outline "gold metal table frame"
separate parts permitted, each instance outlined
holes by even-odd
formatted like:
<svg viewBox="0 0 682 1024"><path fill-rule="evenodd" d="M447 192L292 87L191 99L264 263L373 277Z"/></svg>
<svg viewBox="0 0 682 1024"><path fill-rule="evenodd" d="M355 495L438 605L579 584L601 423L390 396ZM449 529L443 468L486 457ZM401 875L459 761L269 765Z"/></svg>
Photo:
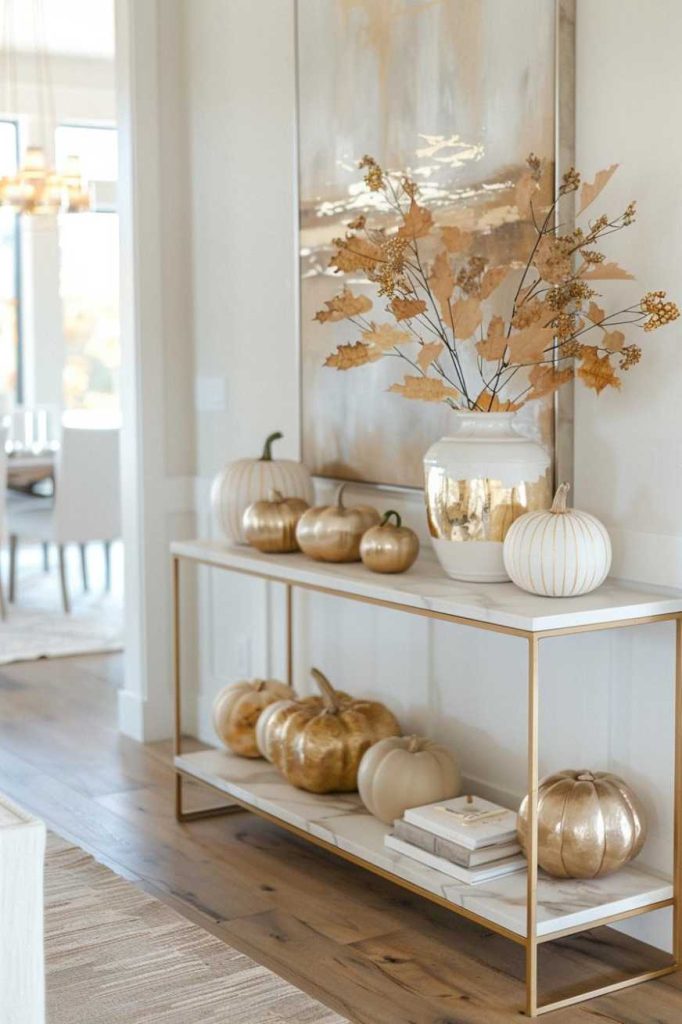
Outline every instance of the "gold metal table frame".
<svg viewBox="0 0 682 1024"><path fill-rule="evenodd" d="M680 897L682 890L682 612L676 612L534 631L414 607L396 602L349 593L329 586L291 580L254 569L222 565L204 557L173 553L171 557L174 717L174 755L182 755L182 726L180 652L180 562L184 561L281 584L286 588L286 675L288 685L293 686L293 588L302 589L442 621L518 637L527 643L528 675L527 697L528 705L528 822L526 935L522 936L351 854L252 805L234 798L231 804L190 812L183 809L183 770L175 768L175 813L178 821L185 822L247 810L325 849L499 934L525 947L526 1016L534 1017L674 973L679 969L682 950L682 919ZM539 658L541 641L556 637L657 623L675 622L674 797L673 897L632 910L606 916L591 923L537 936L539 716ZM673 909L672 962L607 985L575 993L565 998L542 1004L538 1004L538 948L540 944L668 907ZM191 777L195 781L226 795L208 782Z"/></svg>

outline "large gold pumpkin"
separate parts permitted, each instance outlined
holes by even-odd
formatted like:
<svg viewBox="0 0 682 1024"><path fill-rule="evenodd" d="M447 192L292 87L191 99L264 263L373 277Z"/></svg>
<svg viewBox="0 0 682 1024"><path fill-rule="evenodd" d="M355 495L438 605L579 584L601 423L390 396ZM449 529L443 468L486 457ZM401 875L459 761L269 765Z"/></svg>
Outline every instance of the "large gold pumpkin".
<svg viewBox="0 0 682 1024"><path fill-rule="evenodd" d="M318 560L341 563L360 561L360 543L363 535L369 528L377 525L381 518L377 510L370 506L360 505L353 507L345 507L343 500L344 483L337 489L334 505L318 506L305 511L299 521L296 530L296 538L301 549L308 556Z"/></svg>
<svg viewBox="0 0 682 1024"><path fill-rule="evenodd" d="M618 870L639 853L646 838L646 825L643 810L637 797L621 778L610 773L567 770L548 776L540 782L538 796L538 864L546 873L558 878L595 878ZM519 841L525 854L527 846L528 796L520 806L517 825Z"/></svg>
<svg viewBox="0 0 682 1024"><path fill-rule="evenodd" d="M263 710L272 703L293 697L293 691L285 684L275 680L257 680L243 681L224 687L215 698L213 705L213 723L217 734L223 743L240 756L256 758L261 755L256 743L256 725Z"/></svg>
<svg viewBox="0 0 682 1024"><path fill-rule="evenodd" d="M299 788L316 793L356 791L359 761L367 749L380 739L400 734L400 726L394 715L380 702L352 698L347 694L335 691L325 676L314 668L311 673L322 693L321 697L281 703L269 714L264 728L259 735L261 749L282 772L289 783Z"/></svg>

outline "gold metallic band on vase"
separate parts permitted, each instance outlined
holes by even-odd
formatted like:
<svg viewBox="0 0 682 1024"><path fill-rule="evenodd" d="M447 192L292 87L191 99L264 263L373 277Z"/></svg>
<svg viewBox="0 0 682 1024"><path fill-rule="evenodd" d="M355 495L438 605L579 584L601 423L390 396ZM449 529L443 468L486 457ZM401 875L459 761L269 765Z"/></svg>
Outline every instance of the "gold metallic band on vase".
<svg viewBox="0 0 682 1024"><path fill-rule="evenodd" d="M498 480L486 478L452 479L443 467L432 466L427 469L425 495L429 530L432 537L456 542L489 541L502 542L511 524L523 514L547 508L551 498L549 473L532 482L520 481L511 487Z"/></svg>

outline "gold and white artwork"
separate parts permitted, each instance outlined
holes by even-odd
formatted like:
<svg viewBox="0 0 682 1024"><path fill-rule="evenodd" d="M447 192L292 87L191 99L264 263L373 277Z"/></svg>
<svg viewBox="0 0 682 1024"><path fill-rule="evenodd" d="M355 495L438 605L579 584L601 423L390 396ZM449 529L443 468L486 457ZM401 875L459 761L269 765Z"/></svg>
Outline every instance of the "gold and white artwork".
<svg viewBox="0 0 682 1024"><path fill-rule="evenodd" d="M362 213L390 229L391 216L364 187L357 160L369 153L388 169L405 171L420 184L420 202L430 208L438 224L476 234L474 250L495 263L524 261L535 233L531 222L520 220L513 193L530 151L553 163L555 148L555 4L550 0L309 0L297 0L301 320L302 458L315 475L413 487L423 485L422 457L433 441L451 432L453 414L445 407L405 401L387 390L397 377L391 359L340 374L323 366L326 355L339 344L350 342L348 322L322 325L314 320L315 313L341 289L341 279L328 267L334 239L344 235L348 223ZM513 273L495 296L501 307L508 306L516 284ZM376 290L360 277L344 281L356 293L376 296ZM551 412L546 406L541 427L544 440L552 447Z"/></svg>

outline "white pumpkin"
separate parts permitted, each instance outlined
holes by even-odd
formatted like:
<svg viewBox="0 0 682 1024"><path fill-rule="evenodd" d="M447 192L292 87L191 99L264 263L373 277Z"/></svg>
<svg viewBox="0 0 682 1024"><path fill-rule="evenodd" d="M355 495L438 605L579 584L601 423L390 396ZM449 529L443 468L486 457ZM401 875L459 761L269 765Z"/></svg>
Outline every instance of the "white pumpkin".
<svg viewBox="0 0 682 1024"><path fill-rule="evenodd" d="M385 823L391 823L402 816L407 809L454 797L461 793L461 779L457 760L452 751L425 738L417 736L388 737L376 743L366 751L360 763L358 774L358 789L364 804L371 813Z"/></svg>
<svg viewBox="0 0 682 1024"><path fill-rule="evenodd" d="M551 597L570 597L588 593L600 586L608 574L611 565L612 551L609 536L603 524L591 514L567 508L568 484L564 483L557 490L551 509L522 515L512 524L505 537L503 553L505 567L512 581L520 588L534 594Z"/></svg>
<svg viewBox="0 0 682 1024"><path fill-rule="evenodd" d="M263 711L274 703L293 698L294 694L290 687L276 680L257 680L243 681L224 687L215 698L213 705L213 722L216 733L223 743L240 756L256 758L261 755L256 742L256 728Z"/></svg>
<svg viewBox="0 0 682 1024"><path fill-rule="evenodd" d="M211 501L214 517L220 532L226 539L234 543L246 544L242 521L245 510L254 503L268 498L273 490L278 491L286 498L301 498L311 505L314 500L314 490L311 476L308 470L302 463L291 460L273 460L271 448L272 444L283 436L279 431L267 437L260 459L241 459L228 464L214 479L211 492Z"/></svg>

